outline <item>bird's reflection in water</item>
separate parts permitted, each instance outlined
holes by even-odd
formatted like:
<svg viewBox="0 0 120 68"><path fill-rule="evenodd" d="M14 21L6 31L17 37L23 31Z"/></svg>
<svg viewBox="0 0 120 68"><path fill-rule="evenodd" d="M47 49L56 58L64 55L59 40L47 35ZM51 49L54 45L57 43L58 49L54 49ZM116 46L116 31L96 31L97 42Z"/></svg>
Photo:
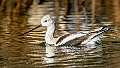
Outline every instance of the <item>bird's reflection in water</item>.
<svg viewBox="0 0 120 68"><path fill-rule="evenodd" d="M46 57L44 57L45 62L48 63L54 63L55 59L54 60L56 47L48 44L44 44L46 45L46 47L45 54L46 52Z"/></svg>
<svg viewBox="0 0 120 68"><path fill-rule="evenodd" d="M78 55L83 55L85 52L85 54L89 54L92 53L92 54L97 51L101 51L101 50L100 46L101 48L100 44L95 43L93 44L89 44L82 46L83 45L71 46L65 46L67 45L62 46L58 46L56 47L52 45L45 44L46 46L45 54L44 61L46 63L54 63L62 59L58 59L61 57L61 58L65 58L65 56L70 57L68 58L72 57L75 58L76 56L76 59Z"/></svg>
<svg viewBox="0 0 120 68"><path fill-rule="evenodd" d="M44 44L46 45L46 57L49 57L50 58L55 56L55 53L56 47L48 44Z"/></svg>
<svg viewBox="0 0 120 68"><path fill-rule="evenodd" d="M54 63L55 61L54 57L49 58L51 57L44 57L45 64L46 63Z"/></svg>

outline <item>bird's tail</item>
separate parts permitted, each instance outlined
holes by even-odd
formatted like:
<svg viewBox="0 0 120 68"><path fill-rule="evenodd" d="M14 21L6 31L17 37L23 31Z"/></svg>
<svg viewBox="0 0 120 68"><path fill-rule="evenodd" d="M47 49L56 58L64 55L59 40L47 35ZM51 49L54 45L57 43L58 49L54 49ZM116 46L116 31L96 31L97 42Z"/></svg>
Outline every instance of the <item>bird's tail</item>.
<svg viewBox="0 0 120 68"><path fill-rule="evenodd" d="M90 32L93 33L102 33L106 32L110 30L110 27L106 26L103 26L103 27L96 29Z"/></svg>
<svg viewBox="0 0 120 68"><path fill-rule="evenodd" d="M82 43L83 44L90 43L88 42L93 43L97 41L101 39L99 38L102 38L102 34L110 30L110 28L106 26L99 28L94 30L89 33L90 36L89 36L87 40Z"/></svg>

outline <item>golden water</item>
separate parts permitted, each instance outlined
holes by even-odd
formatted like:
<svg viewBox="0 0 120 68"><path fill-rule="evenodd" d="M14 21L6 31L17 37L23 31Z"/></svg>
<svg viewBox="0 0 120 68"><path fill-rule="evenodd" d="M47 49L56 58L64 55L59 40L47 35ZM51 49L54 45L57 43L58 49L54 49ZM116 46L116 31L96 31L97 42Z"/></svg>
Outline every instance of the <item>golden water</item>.
<svg viewBox="0 0 120 68"><path fill-rule="evenodd" d="M108 19L110 18L106 16L111 16L114 14L108 15L105 16L107 17L101 17L102 15L97 18L97 21L92 21L94 20L91 12L86 12L86 10L81 11L77 11L76 7L75 9L75 3L72 7L68 15L64 14L66 12L65 7L55 6L55 2L44 2L43 4L39 5L32 5L28 12L27 13L23 15L15 16L12 18L4 12L0 12L0 68L50 68L99 68L119 68L120 66L120 39L119 35L120 31L119 22L116 23L113 19ZM45 43L44 38L46 29L45 28L41 26L41 27L24 35L20 36L18 36L33 28L40 24L40 18L46 14L51 14L57 17L57 25L56 36L68 33L68 32L71 33L79 31L86 31L105 25L110 25L111 29L112 30L105 34L100 44L93 45L89 45L88 50L85 49L80 47L74 46L64 46L58 47L46 46ZM47 49L50 50L50 55L54 54L55 57L51 57L51 58L46 57L47 53ZM67 21L60 20L60 16L61 16L65 15L67 20Z"/></svg>

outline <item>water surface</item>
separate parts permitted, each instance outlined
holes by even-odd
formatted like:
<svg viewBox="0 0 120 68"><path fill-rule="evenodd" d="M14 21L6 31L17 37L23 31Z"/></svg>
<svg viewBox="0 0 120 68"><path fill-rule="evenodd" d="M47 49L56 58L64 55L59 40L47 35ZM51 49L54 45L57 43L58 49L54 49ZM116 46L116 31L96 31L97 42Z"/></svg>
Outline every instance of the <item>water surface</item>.
<svg viewBox="0 0 120 68"><path fill-rule="evenodd" d="M0 20L1 18L0 25L0 67L3 68L49 68L47 67L54 68L102 68L119 68L120 66L120 43L120 39L119 35L120 31L119 23L115 23L115 22L108 19L107 21L102 19L98 17L97 21L93 22L92 16L91 12L83 9L82 11L74 11L75 7L72 5L71 9L64 20L64 15L65 9L63 6L55 8L55 3L54 1L52 2L44 2L43 4L32 6L31 7L27 13L27 14L16 16L15 16L12 20L10 15L4 14L4 12L0 12ZM86 47L81 47L81 45L75 46L61 46L57 47L51 46L45 44L44 35L45 37L46 28L42 27L42 26L39 28L24 35L20 36L18 36L33 28L40 24L40 18L46 14L50 14L56 16L57 20L56 21L56 37L63 34L76 32L81 31L86 32L84 31L89 31L92 29L100 27L104 25L110 25L111 29L112 30L106 33L105 33L103 37L99 43L86 45ZM50 56L55 56L53 57L48 57Z"/></svg>

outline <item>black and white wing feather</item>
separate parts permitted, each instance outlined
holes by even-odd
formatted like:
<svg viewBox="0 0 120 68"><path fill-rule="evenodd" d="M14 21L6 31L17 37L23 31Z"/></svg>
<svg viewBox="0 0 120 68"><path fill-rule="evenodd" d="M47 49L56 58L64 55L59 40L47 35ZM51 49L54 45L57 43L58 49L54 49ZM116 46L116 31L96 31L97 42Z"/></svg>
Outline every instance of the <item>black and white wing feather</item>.
<svg viewBox="0 0 120 68"><path fill-rule="evenodd" d="M91 40L95 40L93 42L97 41L98 39L95 39L98 37L99 39L99 36L100 36L105 32L109 30L107 27L103 27L98 29L97 29L93 31L87 33L77 32L79 33L68 34L61 36L56 43L57 47L59 45L73 45L84 44L88 44L86 43L93 41Z"/></svg>

